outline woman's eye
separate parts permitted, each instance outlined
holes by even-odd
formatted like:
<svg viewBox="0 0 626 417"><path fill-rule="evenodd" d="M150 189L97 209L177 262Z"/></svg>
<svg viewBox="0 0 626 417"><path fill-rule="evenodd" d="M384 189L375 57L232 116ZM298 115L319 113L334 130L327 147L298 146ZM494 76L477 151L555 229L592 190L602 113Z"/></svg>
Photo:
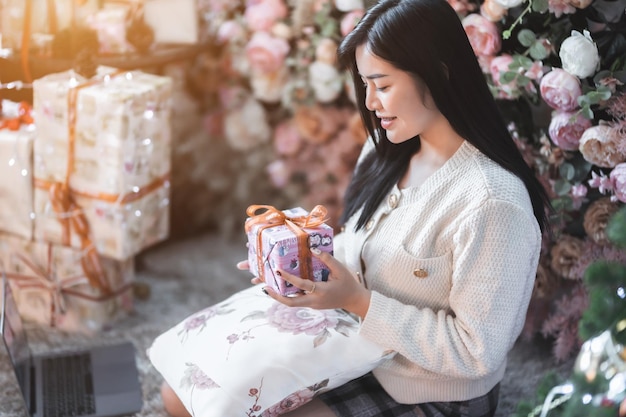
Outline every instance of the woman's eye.
<svg viewBox="0 0 626 417"><path fill-rule="evenodd" d="M385 91L388 87L386 86L382 87L377 87L376 90L381 92Z"/></svg>

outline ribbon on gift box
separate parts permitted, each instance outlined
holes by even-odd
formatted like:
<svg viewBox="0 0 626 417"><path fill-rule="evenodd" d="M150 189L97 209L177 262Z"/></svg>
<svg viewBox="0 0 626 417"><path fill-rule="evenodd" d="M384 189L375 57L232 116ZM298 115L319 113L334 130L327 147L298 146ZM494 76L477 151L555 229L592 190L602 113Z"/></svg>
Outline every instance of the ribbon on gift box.
<svg viewBox="0 0 626 417"><path fill-rule="evenodd" d="M74 167L78 94L80 90L101 83L106 79L116 77L126 73L129 71L117 71L99 78L93 78L81 84L70 88L68 92L68 153L66 174L63 182L52 182L35 178L35 186L41 189L48 190L51 205L62 228L62 243L69 247L72 229L81 241L81 249L87 254L80 259L84 272L92 286L106 294L111 291L102 269L98 253L90 237L90 227L83 210L75 200L74 195L84 196L112 203L126 204L137 200L149 193L163 186L169 179L169 173L138 189L123 196L114 194L80 192L69 187L70 174Z"/></svg>
<svg viewBox="0 0 626 417"><path fill-rule="evenodd" d="M312 280L312 271L311 260L308 252L309 248L308 241L309 234L301 229L318 227L327 221L327 210L324 206L320 205L315 206L307 215L294 216L290 216L270 205L252 205L247 208L246 212L249 217L245 224L245 230L247 233L251 231L253 227L260 225L257 231L257 261L259 277L264 281L264 262L262 254L262 233L265 229L282 225L286 225L296 236L298 244L298 251L299 265L304 266L301 269L301 278L305 279ZM257 214L257 211L265 209L263 213Z"/></svg>
<svg viewBox="0 0 626 417"><path fill-rule="evenodd" d="M6 277L15 282L18 287L22 289L31 288L38 288L48 291L51 295L52 301L50 307L50 326L54 326L54 321L58 310L59 314L64 314L67 310L65 300L65 295L70 295L75 297L97 302L105 301L120 296L131 288L132 283L126 283L119 288L106 294L102 294L98 296L81 292L75 289L76 286L90 283L86 276L81 275L59 279L56 275L53 266L53 244L47 243L47 266L43 267L33 260L27 255L23 253L16 253L12 254L17 258L32 271L33 275L10 272L5 272Z"/></svg>
<svg viewBox="0 0 626 417"><path fill-rule="evenodd" d="M32 82L32 76L30 70L29 56L30 50L31 25L32 15L32 0L25 0L24 19L22 34L21 54L20 56L25 79L28 82ZM47 0L47 11L49 30L51 34L55 34L57 31L57 22L56 5L54 0Z"/></svg>
<svg viewBox="0 0 626 417"><path fill-rule="evenodd" d="M15 131L19 130L22 124L33 124L34 122L33 118L31 114L31 106L26 102L20 102L18 106L17 113L16 117L11 117L0 120L0 129L6 128L10 130Z"/></svg>

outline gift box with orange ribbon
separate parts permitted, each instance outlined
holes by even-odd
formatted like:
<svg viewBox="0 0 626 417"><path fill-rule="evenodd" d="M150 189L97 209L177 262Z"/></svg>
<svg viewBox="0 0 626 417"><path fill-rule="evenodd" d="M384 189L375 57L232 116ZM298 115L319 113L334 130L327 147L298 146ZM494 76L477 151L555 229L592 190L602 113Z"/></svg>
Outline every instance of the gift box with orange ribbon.
<svg viewBox="0 0 626 417"><path fill-rule="evenodd" d="M48 75L34 81L34 107L38 132L34 150L34 185L35 239L83 248L93 244L100 255L119 260L128 259L147 247L167 238L169 233L169 182L171 146L170 118L172 85L170 78L134 71L120 71L100 66L96 76L88 80L70 71Z"/></svg>
<svg viewBox="0 0 626 417"><path fill-rule="evenodd" d="M328 280L329 271L326 265L311 255L310 248L315 247L325 252L333 253L333 229L325 223L327 211L324 207L319 205L309 212L300 207L281 211L272 206L258 205L253 205L247 208L248 219L244 225L248 240L248 259L251 272L262 279L269 286L278 293L285 295L292 295L301 291L282 279L276 272L279 268L294 275L317 282Z"/></svg>
<svg viewBox="0 0 626 417"><path fill-rule="evenodd" d="M99 279L106 284L107 292L97 288L92 284L83 267L83 258L88 255L80 250L45 242L30 241L0 233L0 272L7 276L17 303L20 314L24 320L58 328L65 331L90 333L103 330L113 325L116 320L122 318L133 309L132 283L134 279L134 264L132 258L124 261L118 261L102 258Z"/></svg>
<svg viewBox="0 0 626 417"><path fill-rule="evenodd" d="M26 239L31 239L33 235L33 207L32 162L33 142L35 138L36 131L30 111L30 106L25 103L17 103L2 99L2 115L0 115L0 231L8 232Z"/></svg>

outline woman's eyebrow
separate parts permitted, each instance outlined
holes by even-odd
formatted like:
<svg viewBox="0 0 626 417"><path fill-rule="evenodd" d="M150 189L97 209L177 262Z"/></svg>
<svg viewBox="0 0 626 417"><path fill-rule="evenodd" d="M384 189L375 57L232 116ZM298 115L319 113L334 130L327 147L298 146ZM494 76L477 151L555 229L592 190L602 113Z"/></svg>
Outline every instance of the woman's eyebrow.
<svg viewBox="0 0 626 417"><path fill-rule="evenodd" d="M360 74L359 73L360 77L370 80L372 80L382 78L388 76L387 74L380 74L376 73L378 74L373 74L366 76Z"/></svg>

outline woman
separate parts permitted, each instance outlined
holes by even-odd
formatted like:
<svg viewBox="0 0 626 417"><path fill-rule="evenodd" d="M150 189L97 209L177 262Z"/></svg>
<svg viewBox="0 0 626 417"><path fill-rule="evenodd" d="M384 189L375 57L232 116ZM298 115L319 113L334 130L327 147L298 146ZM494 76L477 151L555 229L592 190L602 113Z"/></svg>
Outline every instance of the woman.
<svg viewBox="0 0 626 417"><path fill-rule="evenodd" d="M352 72L360 114L370 135L345 198L344 231L335 239L335 257L312 249L313 254L327 264L331 272L329 281L313 284L282 271L283 278L305 291L300 297L286 298L266 289L271 297L287 305L317 308L343 308L361 317L360 334L398 352L396 356L367 375L320 396L288 416L492 416L497 405L499 383L504 374L507 355L521 331L534 282L541 244L541 232L547 228L548 196L525 163L505 127L457 14L444 0L383 0L372 7L339 47L340 62ZM164 397L172 410L177 400L165 386Z"/></svg>

